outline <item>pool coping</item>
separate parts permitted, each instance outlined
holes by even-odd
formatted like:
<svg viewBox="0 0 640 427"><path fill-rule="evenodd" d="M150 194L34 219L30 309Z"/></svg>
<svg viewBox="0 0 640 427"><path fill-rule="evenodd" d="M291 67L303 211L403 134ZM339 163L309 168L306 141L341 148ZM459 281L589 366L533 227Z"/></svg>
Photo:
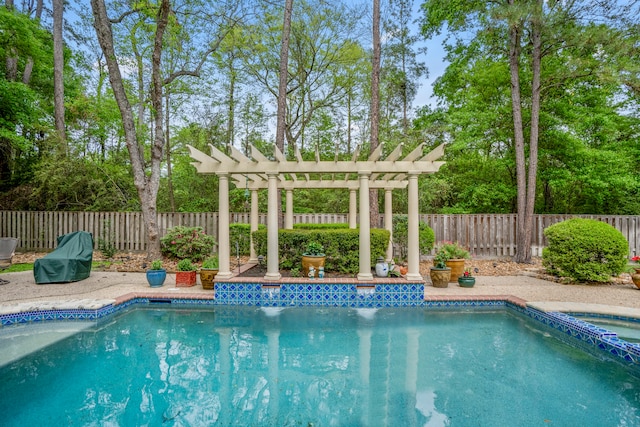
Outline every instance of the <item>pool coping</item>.
<svg viewBox="0 0 640 427"><path fill-rule="evenodd" d="M640 319L640 310L594 304L538 302L528 302L512 295L479 295L469 296L425 295L417 304L368 306L358 305L353 306L328 305L335 307L355 308L370 307L378 308L391 307L407 307L449 310L462 309L503 308L511 310L554 330L563 341L599 356L607 356L640 371L640 344L629 343L619 338L616 333L589 323L578 318L586 316L603 316ZM21 324L57 321L97 321L134 305L149 306L157 305L190 307L241 306L262 306L253 304L236 304L222 303L216 299L214 292L204 292L181 294L173 292L148 290L126 293L114 299L92 300L70 300L54 302L46 301L7 307L0 312L0 328ZM297 306L326 306L329 304L302 304ZM282 304L277 306L286 307L290 305Z"/></svg>

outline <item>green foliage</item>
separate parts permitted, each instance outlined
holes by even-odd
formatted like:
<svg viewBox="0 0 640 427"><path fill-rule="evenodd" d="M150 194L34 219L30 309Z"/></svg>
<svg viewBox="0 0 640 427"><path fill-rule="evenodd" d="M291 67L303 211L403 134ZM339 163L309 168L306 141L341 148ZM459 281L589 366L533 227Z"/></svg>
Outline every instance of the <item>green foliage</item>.
<svg viewBox="0 0 640 427"><path fill-rule="evenodd" d="M187 272L196 270L196 266L194 265L190 259L186 258L181 260L177 263L177 267L178 271Z"/></svg>
<svg viewBox="0 0 640 427"><path fill-rule="evenodd" d="M326 257L325 270L346 273L357 273L359 269L359 229L303 230L288 230L280 229L279 234L279 245L280 269L290 269L300 266L302 255L309 242L315 241L324 246L324 252ZM371 245L371 265L375 265L377 257L385 255L389 239L389 231L381 229L370 229ZM253 234L257 254L267 255L267 230L259 230Z"/></svg>
<svg viewBox="0 0 640 427"><path fill-rule="evenodd" d="M250 255L250 224L232 223L234 224L230 224L230 238L231 254L236 254L236 243L238 243L239 255ZM266 229L266 226L260 223L258 227L260 229Z"/></svg>
<svg viewBox="0 0 640 427"><path fill-rule="evenodd" d="M98 248L101 253L105 258L110 259L114 257L117 252L117 249L113 242L109 240L101 238L99 238L98 241Z"/></svg>
<svg viewBox="0 0 640 427"><path fill-rule="evenodd" d="M219 260L217 256L210 256L212 257L208 257L203 261L202 266L203 269L218 269L219 267Z"/></svg>
<svg viewBox="0 0 640 427"><path fill-rule="evenodd" d="M399 251L399 258L403 260L407 260L408 240L408 219L407 215L393 215L393 241ZM435 232L424 222L419 220L419 249L421 254L425 254L431 251L434 245L435 239Z"/></svg>
<svg viewBox="0 0 640 427"><path fill-rule="evenodd" d="M161 251L163 255L173 259L181 259L188 258L196 262L204 259L207 255L211 254L216 243L213 237L204 233L202 227L193 227L177 226L168 230L166 234L161 240Z"/></svg>
<svg viewBox="0 0 640 427"><path fill-rule="evenodd" d="M323 245L316 241L310 241L307 245L305 251L303 255L315 256L319 256L324 255L324 249Z"/></svg>
<svg viewBox="0 0 640 427"><path fill-rule="evenodd" d="M160 270L163 268L163 264L162 260L153 260L151 264L151 270Z"/></svg>
<svg viewBox="0 0 640 427"><path fill-rule="evenodd" d="M312 230L335 229L342 229L349 228L349 223L322 223L318 224L314 223L298 223L293 226L294 230Z"/></svg>
<svg viewBox="0 0 640 427"><path fill-rule="evenodd" d="M543 264L550 273L563 277L569 277L575 280L583 282L593 281L598 282L608 282L611 278L623 272L627 262L628 250L628 243L622 234L612 226L600 221L588 219L575 218L552 225L544 230L544 234L548 241L548 245L543 250Z"/></svg>
<svg viewBox="0 0 640 427"><path fill-rule="evenodd" d="M453 242L445 241L440 244L437 249L436 257L445 261L456 259L470 259L470 254L468 250L457 242Z"/></svg>

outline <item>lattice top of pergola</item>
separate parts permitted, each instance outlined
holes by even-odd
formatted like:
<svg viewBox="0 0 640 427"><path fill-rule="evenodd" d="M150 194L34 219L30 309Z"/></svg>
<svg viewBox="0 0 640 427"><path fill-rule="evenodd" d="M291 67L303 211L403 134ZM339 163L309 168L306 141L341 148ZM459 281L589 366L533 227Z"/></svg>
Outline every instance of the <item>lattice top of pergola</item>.
<svg viewBox="0 0 640 427"><path fill-rule="evenodd" d="M189 145L190 155L195 161L191 163L201 174L229 174L239 187L246 187L253 190L267 188L268 182L267 175L278 174L278 187L283 189L306 188L342 188L359 189L358 175L369 175L369 187L385 189L406 188L408 174L431 174L437 172L445 162L436 160L444 156L444 144L440 145L423 157L422 153L424 144L420 145L402 159L402 144L398 145L385 159L381 159L383 144L379 145L366 161L358 161L359 149L354 153L351 160L338 160L337 153L333 161L321 160L317 149L314 161L303 160L300 152L296 146L295 151L296 160L288 161L278 148L274 146L274 160L269 159L251 144L251 159L231 145L231 156L227 155L209 143L211 154L208 155Z"/></svg>

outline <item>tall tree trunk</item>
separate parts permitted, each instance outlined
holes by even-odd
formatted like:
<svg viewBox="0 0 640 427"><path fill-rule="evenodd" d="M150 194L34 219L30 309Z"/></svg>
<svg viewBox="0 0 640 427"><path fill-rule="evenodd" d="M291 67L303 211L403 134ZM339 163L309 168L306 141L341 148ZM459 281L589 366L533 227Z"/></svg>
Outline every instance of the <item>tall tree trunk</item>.
<svg viewBox="0 0 640 427"><path fill-rule="evenodd" d="M28 57L26 62L22 80L23 84L28 85L30 81L31 75L33 70L34 62L32 57ZM35 20L40 21L43 8L43 0L37 0L35 14Z"/></svg>
<svg viewBox="0 0 640 427"><path fill-rule="evenodd" d="M17 69L18 57L17 59L15 48L12 47L8 50L6 60L5 78L9 81L15 81L17 77ZM7 10L12 11L14 10L14 0L6 0L5 3Z"/></svg>
<svg viewBox="0 0 640 427"><path fill-rule="evenodd" d="M380 117L379 94L380 70L381 52L380 29L380 0L373 0L373 48L372 67L371 90L371 123L370 150L371 154L379 145L379 127ZM369 198L370 210L370 227L374 228L379 226L379 212L378 193L377 189L371 189Z"/></svg>
<svg viewBox="0 0 640 427"><path fill-rule="evenodd" d="M110 80L122 119L125 133L125 139L129 153L134 177L134 181L140 201L147 234L147 255L149 259L156 259L160 257L160 245L156 205L160 176L160 165L163 155L164 137L162 127L162 80L160 74L162 39L163 34L168 22L168 15L170 10L168 0L162 0L159 6L152 62L152 85L151 97L154 110L154 120L156 129L155 136L151 149L151 171L148 177L145 171L144 157L142 157L138 142L135 121L131 105L127 97L122 77L114 48L113 35L104 0L90 0L94 18L94 25L99 42L107 62Z"/></svg>
<svg viewBox="0 0 640 427"><path fill-rule="evenodd" d="M54 50L53 54L54 58L54 112L55 126L60 142L61 153L66 154L66 144L64 94L64 84L63 77L64 61L63 40L62 33L64 0L53 0L53 44Z"/></svg>
<svg viewBox="0 0 640 427"><path fill-rule="evenodd" d="M166 142L165 146L166 154L167 180L168 194L170 207L172 212L176 212L176 209L172 176L171 146L170 139L170 112L169 108L170 104L170 89L168 86L166 90L165 103L165 117L165 138Z"/></svg>
<svg viewBox="0 0 640 427"><path fill-rule="evenodd" d="M526 161L524 145L524 141L519 71L519 64L521 35L520 30L519 21L510 23L509 36L509 62L511 85L512 113L513 117L516 167L517 197L517 229L516 262L524 262L530 255L530 247L525 246L526 226L526 178ZM509 4L513 6L514 0L509 0Z"/></svg>
<svg viewBox="0 0 640 427"><path fill-rule="evenodd" d="M230 77L229 88L228 111L228 117L227 140L227 145L228 153L230 153L230 147L233 143L234 136L235 102L235 88L236 76L234 68L234 61L231 57L229 61Z"/></svg>
<svg viewBox="0 0 640 427"><path fill-rule="evenodd" d="M541 52L542 0L536 0L535 11L532 16L532 84L531 107L531 117L529 151L529 166L527 183L526 206L523 223L524 233L521 237L524 257L518 256L518 262L531 262L531 253L530 249L532 237L533 225L533 217L535 205L537 177L538 153L539 125L540 108L541 86Z"/></svg>
<svg viewBox="0 0 640 427"><path fill-rule="evenodd" d="M279 80L277 111L276 146L284 154L284 145L286 122L286 115L288 71L288 56L291 26L291 18L292 14L293 0L285 0L283 27L281 49L280 55ZM279 228L283 228L282 201L281 191L278 190L278 214Z"/></svg>

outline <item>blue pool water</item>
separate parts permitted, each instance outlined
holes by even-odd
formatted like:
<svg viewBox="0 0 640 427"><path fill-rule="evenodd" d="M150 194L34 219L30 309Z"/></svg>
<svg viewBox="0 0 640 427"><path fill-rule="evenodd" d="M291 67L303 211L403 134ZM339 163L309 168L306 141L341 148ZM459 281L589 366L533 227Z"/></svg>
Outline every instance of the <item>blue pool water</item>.
<svg viewBox="0 0 640 427"><path fill-rule="evenodd" d="M416 308L391 308L385 309L221 307L209 310L136 308L64 339L0 368L0 424L4 426L86 425L251 426L640 426L640 378L620 364L601 360L566 345L510 310L437 312Z"/></svg>

